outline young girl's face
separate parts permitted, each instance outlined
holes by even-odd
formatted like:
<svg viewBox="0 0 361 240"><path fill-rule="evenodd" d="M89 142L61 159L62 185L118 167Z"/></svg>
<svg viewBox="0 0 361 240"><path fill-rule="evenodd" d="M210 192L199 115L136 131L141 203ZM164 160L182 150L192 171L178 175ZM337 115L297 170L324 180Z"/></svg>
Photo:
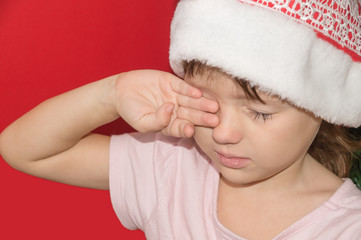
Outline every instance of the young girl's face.
<svg viewBox="0 0 361 240"><path fill-rule="evenodd" d="M301 172L305 159L311 159L307 151L318 131L321 120L308 113L274 97L260 92L259 95L266 104L253 100L247 100L242 89L236 82L225 75L220 74L214 79L209 79L200 75L185 78L187 82L201 89L204 96L217 101L220 107L217 113L221 123L216 127L212 128L196 126L194 138L199 146L215 164L224 179L233 185L247 185L273 178L297 178Z"/></svg>

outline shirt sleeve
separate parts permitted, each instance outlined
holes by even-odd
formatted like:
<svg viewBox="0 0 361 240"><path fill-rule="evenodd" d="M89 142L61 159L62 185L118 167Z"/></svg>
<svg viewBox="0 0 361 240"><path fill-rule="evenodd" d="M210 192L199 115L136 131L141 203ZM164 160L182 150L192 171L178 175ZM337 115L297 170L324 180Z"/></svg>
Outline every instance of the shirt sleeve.
<svg viewBox="0 0 361 240"><path fill-rule="evenodd" d="M111 137L109 167L110 195L113 207L116 214L123 226L131 230L144 228L157 206L159 200L165 192L162 189L170 172L166 170L172 165L164 162L168 159L166 155L171 153L168 148L168 143L166 144L158 139L162 136L155 134L149 134L134 133L130 134L125 134Z"/></svg>

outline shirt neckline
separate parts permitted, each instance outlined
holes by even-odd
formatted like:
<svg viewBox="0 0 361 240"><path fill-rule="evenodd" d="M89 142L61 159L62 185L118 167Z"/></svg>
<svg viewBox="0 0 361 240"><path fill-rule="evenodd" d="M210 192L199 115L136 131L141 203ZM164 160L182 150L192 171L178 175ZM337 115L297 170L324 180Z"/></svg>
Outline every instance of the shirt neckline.
<svg viewBox="0 0 361 240"><path fill-rule="evenodd" d="M303 217L285 229L271 240L280 240L295 234L300 231L306 228L310 225L317 221L328 211L336 208L339 201L343 198L344 194L352 188L352 183L350 179L343 179L344 183L335 191L333 195L319 206ZM217 236L218 239L231 240L248 240L237 235L225 227L221 224L218 218L217 211L218 187L219 187L220 173L212 163L213 166L216 170L212 180L213 196L213 205L212 207L213 219Z"/></svg>

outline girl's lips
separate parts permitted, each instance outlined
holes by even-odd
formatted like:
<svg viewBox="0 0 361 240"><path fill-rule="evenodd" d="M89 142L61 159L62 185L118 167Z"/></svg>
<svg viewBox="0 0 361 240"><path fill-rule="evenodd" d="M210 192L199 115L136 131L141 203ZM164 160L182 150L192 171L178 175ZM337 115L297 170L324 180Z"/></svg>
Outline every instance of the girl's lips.
<svg viewBox="0 0 361 240"><path fill-rule="evenodd" d="M240 168L246 167L249 164L250 160L249 158L239 157L230 156L226 156L220 153L216 152L220 163L224 166L226 167L239 169Z"/></svg>

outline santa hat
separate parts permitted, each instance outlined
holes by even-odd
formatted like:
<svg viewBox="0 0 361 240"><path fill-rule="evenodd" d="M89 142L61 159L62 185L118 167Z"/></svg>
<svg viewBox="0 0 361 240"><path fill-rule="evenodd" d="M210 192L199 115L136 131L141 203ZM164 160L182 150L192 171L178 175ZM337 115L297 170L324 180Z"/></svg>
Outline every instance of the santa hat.
<svg viewBox="0 0 361 240"><path fill-rule="evenodd" d="M172 22L171 29L170 64L177 75L184 78L183 61L197 60L219 68L234 77L243 78L264 91L275 94L299 107L306 109L325 120L335 124L356 127L361 125L361 0L212 0L181 0L178 5Z"/></svg>

